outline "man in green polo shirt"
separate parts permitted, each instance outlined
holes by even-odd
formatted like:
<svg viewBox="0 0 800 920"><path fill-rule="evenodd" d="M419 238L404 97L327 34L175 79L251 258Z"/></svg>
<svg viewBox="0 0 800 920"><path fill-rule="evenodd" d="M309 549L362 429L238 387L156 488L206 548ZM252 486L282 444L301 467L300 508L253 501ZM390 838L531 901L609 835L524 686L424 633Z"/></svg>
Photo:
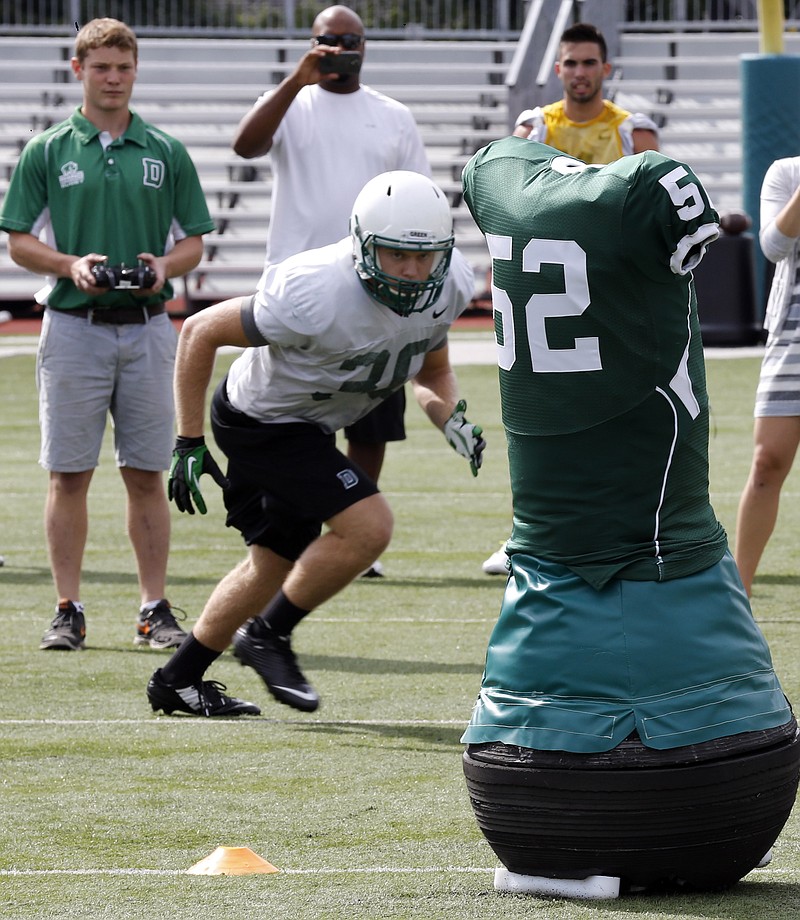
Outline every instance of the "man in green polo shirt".
<svg viewBox="0 0 800 920"><path fill-rule="evenodd" d="M174 432L172 381L176 336L164 305L174 294L168 279L190 272L203 256L202 234L214 229L194 166L182 144L145 122L128 107L138 69L137 39L129 27L114 19L92 19L77 35L71 69L84 88L82 105L66 120L31 140L23 150L0 212L0 228L9 232L9 253L16 263L48 279L36 298L45 308L37 365L42 443L39 463L50 473L44 528L58 601L54 620L42 639L40 648L75 650L83 647L86 629L80 590L82 560L88 532L87 495L110 411L113 420L116 458L127 493L127 530L136 556L141 603L134 642L156 648L174 648L184 637L165 596L170 520L162 473L170 464ZM113 270L123 265L134 270L130 278ZM105 280L92 270L107 268Z"/></svg>

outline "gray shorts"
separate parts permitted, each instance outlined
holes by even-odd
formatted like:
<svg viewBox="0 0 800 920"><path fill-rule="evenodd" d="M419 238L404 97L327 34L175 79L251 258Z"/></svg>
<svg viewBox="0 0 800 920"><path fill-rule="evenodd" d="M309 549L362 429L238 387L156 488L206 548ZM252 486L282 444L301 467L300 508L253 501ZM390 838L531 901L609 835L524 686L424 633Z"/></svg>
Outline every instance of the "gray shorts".
<svg viewBox="0 0 800 920"><path fill-rule="evenodd" d="M167 313L150 318L147 323L118 325L93 324L87 319L47 309L44 316L37 359L37 380L41 434L40 464L47 470L61 472L80 472L96 468L109 413L113 424L116 465L149 471L168 470L174 443L174 407L172 387L177 335Z"/></svg>

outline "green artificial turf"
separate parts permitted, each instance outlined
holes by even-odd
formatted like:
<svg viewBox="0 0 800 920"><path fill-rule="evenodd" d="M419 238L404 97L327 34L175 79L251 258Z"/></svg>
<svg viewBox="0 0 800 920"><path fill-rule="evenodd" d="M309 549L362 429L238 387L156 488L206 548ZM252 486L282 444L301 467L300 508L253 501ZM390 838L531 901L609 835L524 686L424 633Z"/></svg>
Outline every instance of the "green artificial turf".
<svg viewBox="0 0 800 920"><path fill-rule="evenodd" d="M499 608L504 580L483 575L479 564L504 540L510 524L508 481L494 367L458 367L469 418L483 425L490 446L477 480L413 404L407 412L408 441L390 447L381 484L396 512L395 536L383 559L388 578L356 582L309 617L296 632L295 649L324 702L318 712L306 716L272 702L254 674L226 653L207 674L263 708L263 717L216 722L152 714L145 696L146 680L167 654L132 646L138 592L131 551L125 535L123 491L108 442L90 492L90 535L83 570L89 647L81 653L40 652L37 645L55 604L41 523L47 475L37 466L38 430L33 356L0 358L0 552L7 562L0 572L0 916L10 920L80 918L223 920L317 920L323 918L540 918L544 920L683 918L746 920L787 916L800 911L800 844L794 815L775 847L775 860L726 893L633 896L596 904L500 895L491 886L496 859L477 828L465 790L459 740L479 685L487 639ZM798 486L794 472L786 485L779 524L756 581L753 604L790 699L800 698ZM750 459L751 412L759 359L709 360L712 407L712 500L730 535ZM206 477L207 517L174 514L169 596L194 622L215 582L244 555L238 535L224 527L220 494ZM272 875L201 877L185 871L220 846L250 848L282 871Z"/></svg>

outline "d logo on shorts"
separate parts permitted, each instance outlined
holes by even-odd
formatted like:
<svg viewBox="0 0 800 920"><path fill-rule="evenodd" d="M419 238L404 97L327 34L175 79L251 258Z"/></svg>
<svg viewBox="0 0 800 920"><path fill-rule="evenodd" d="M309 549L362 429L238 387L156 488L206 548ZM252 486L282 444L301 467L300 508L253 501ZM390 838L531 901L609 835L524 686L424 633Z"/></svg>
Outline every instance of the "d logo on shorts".
<svg viewBox="0 0 800 920"><path fill-rule="evenodd" d="M143 172L143 186L158 189L163 185L165 173L165 167L163 161L150 158L142 158Z"/></svg>
<svg viewBox="0 0 800 920"><path fill-rule="evenodd" d="M359 481L357 474L351 469L345 469L337 473L337 478L341 481L346 491L347 490L357 485Z"/></svg>

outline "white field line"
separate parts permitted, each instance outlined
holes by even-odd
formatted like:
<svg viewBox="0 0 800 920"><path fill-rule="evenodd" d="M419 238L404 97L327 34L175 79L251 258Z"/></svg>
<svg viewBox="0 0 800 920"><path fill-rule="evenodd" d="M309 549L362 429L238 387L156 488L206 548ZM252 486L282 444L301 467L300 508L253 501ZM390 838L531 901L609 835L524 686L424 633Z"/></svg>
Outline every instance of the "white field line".
<svg viewBox="0 0 800 920"><path fill-rule="evenodd" d="M455 365L492 365L496 363L496 352L492 332L465 333L455 332L449 338L449 348L451 363ZM21 335L0 336L0 358L18 355L35 354L39 336ZM716 358L763 357L764 346L750 346L752 347L710 348L705 349L705 358ZM234 353L242 349L227 348L220 351Z"/></svg>
<svg viewBox="0 0 800 920"><path fill-rule="evenodd" d="M386 874L399 875L454 874L492 874L496 869L488 867L429 866L419 867L375 866L370 867L318 868L279 868L276 874L297 875L377 875ZM126 868L111 868L12 869L0 869L0 877L75 876L174 876L189 874L187 870L167 869ZM792 868L770 868L754 869L752 874L748 874L744 879L763 881L785 877L796 877L799 870Z"/></svg>
<svg viewBox="0 0 800 920"><path fill-rule="evenodd" d="M390 874L403 874L407 875L453 873L485 874L495 871L491 868L475 867L441 867L431 866L411 868L405 867L378 866L374 867L318 868L291 868L279 869L277 874L298 875ZM20 877L61 875L94 876L172 876L187 874L187 870L174 869L113 868L65 868L61 869L0 869L0 876L15 876Z"/></svg>

